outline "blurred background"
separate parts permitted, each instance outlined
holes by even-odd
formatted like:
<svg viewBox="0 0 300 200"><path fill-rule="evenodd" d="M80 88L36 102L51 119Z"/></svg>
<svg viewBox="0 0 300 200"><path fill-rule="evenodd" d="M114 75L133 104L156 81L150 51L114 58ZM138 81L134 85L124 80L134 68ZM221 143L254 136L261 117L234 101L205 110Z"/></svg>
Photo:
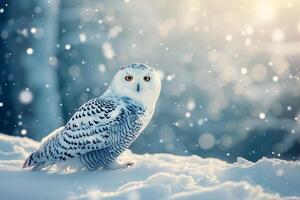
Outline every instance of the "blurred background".
<svg viewBox="0 0 300 200"><path fill-rule="evenodd" d="M264 156L295 160L299 159L300 151L300 16L300 0L258 0L248 1L188 0L184 1L176 0L118 0L114 1L78 0L67 1L51 0L1 0L0 5L0 132L12 135L24 136L39 140L51 131L67 122L76 109L85 102L102 94L113 76L122 65L138 62L145 63L157 69L162 76L162 91L154 118L146 130L130 148L137 153L151 153L164 152L182 155L199 155L203 157L214 157L233 162L239 156L254 161Z"/></svg>

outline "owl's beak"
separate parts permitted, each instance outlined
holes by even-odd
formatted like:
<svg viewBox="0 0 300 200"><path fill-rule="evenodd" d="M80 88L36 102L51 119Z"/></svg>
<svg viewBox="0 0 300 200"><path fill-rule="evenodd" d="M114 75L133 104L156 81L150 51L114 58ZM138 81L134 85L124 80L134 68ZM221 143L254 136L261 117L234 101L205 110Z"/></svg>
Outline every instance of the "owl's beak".
<svg viewBox="0 0 300 200"><path fill-rule="evenodd" d="M137 84L137 89L136 87L138 93L140 90L140 84Z"/></svg>

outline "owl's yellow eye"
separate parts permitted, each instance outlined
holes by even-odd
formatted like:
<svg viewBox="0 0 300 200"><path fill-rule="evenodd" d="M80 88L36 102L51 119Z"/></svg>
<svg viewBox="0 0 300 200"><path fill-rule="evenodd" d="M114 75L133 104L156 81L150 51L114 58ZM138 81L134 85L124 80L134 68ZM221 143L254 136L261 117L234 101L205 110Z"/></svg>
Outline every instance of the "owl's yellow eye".
<svg viewBox="0 0 300 200"><path fill-rule="evenodd" d="M125 80L128 81L132 81L133 80L133 76L129 75L127 75L126 77L125 75Z"/></svg>
<svg viewBox="0 0 300 200"><path fill-rule="evenodd" d="M150 81L151 78L148 76L144 76L143 80L144 78L144 82L145 80L146 82Z"/></svg>

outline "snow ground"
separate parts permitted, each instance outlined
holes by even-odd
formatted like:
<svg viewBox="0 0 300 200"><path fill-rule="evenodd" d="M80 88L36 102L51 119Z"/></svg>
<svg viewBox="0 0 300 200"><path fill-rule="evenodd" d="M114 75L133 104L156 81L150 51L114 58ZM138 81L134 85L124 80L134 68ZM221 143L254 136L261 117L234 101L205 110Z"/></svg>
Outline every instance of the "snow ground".
<svg viewBox="0 0 300 200"><path fill-rule="evenodd" d="M134 154L128 151L121 156L120 160L129 160L135 162L135 166L131 168L111 171L107 170L70 172L61 172L54 170L33 171L21 169L24 160L27 155L36 148L39 143L27 138L14 137L0 134L0 200L8 199L12 200L19 199L29 199L33 200L38 199L53 199L57 200L62 199L127 199L131 200L144 199L224 199L232 200L237 199L262 199L266 200L283 199L300 199L300 161L294 162L275 159L271 159L263 158L257 162L253 163L241 158L232 164L227 163L218 159L206 158L206 159L196 156L185 157L166 154L151 154L140 155Z"/></svg>

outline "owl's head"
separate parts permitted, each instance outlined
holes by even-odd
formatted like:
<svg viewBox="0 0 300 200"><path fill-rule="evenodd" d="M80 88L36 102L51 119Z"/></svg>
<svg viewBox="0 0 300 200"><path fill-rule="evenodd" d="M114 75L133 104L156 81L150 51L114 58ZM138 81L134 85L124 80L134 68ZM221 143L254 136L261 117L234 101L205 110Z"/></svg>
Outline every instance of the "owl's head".
<svg viewBox="0 0 300 200"><path fill-rule="evenodd" d="M126 96L147 106L155 106L157 100L159 96L161 89L161 81L159 76L157 72L152 68L144 64L135 63L125 66L121 67L120 69L114 77L112 81L109 89L115 94L122 96Z"/></svg>

